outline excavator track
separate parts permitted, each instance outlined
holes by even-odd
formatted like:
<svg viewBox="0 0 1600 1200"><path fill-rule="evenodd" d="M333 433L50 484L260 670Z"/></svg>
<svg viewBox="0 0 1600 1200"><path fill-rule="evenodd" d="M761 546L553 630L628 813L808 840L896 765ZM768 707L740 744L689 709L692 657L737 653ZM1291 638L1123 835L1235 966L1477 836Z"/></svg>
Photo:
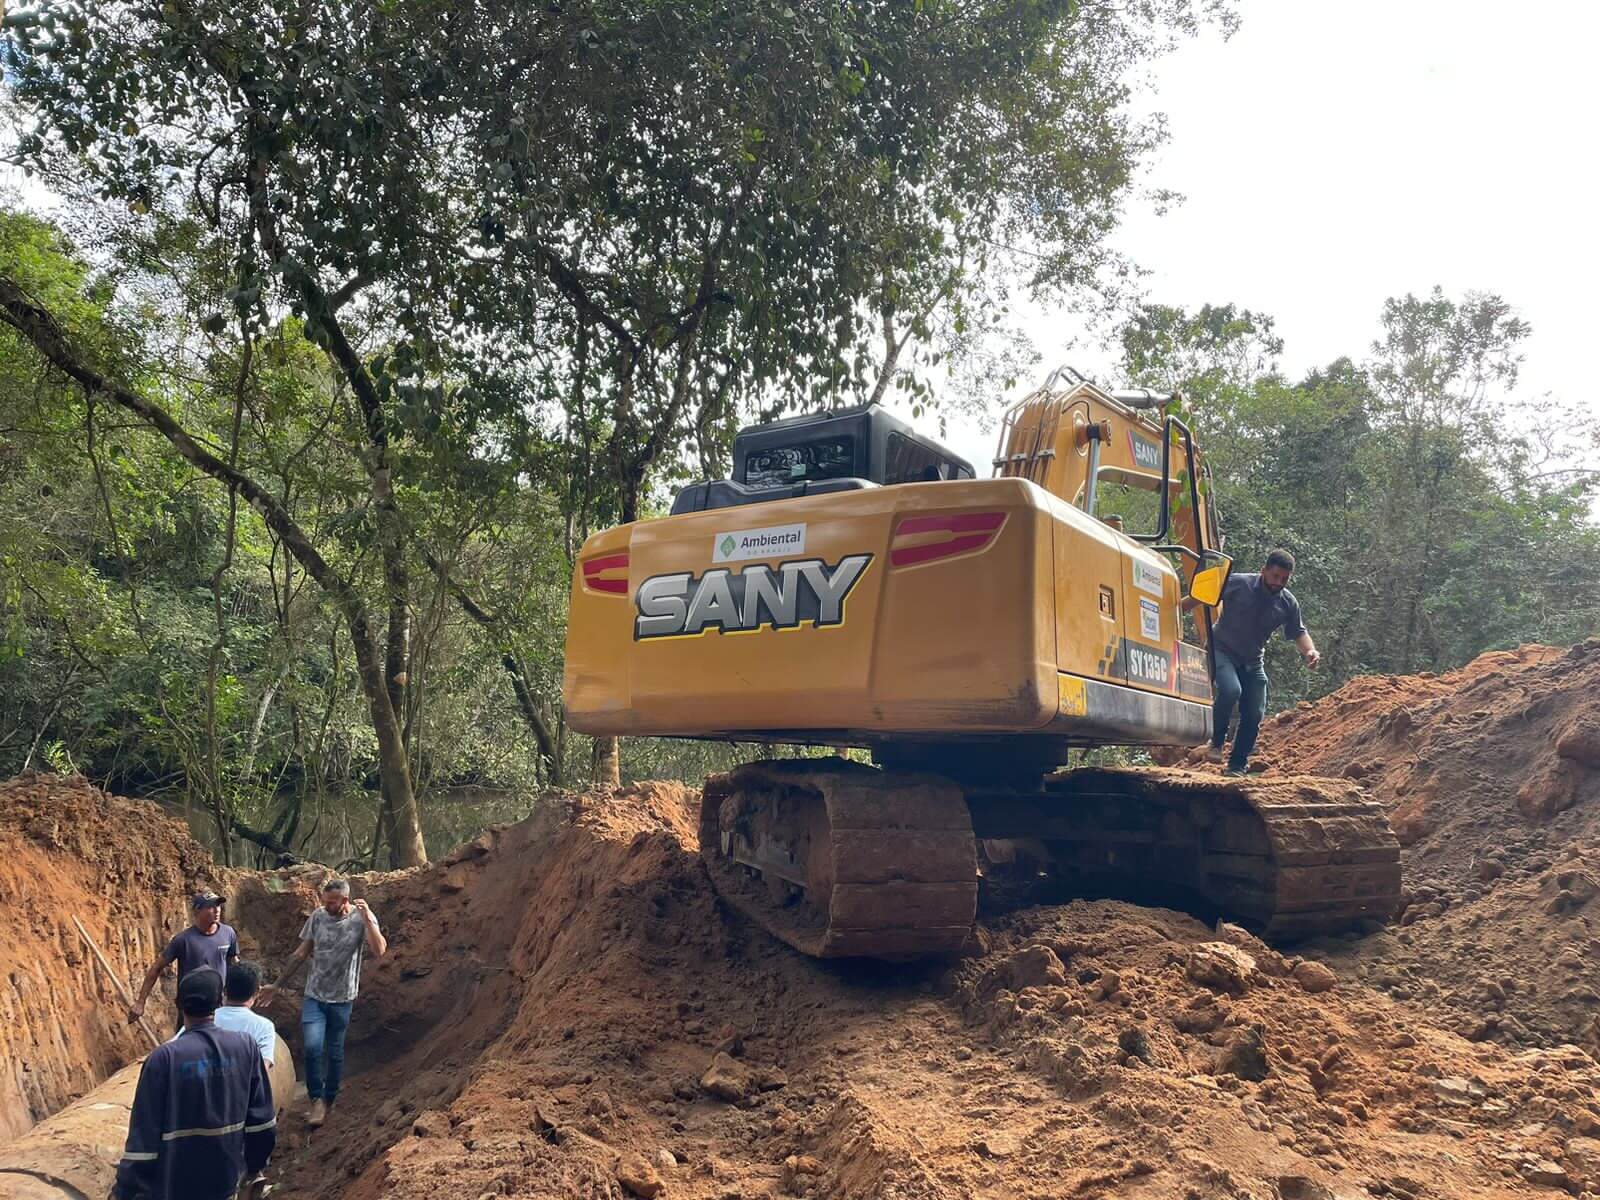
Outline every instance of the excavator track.
<svg viewBox="0 0 1600 1200"><path fill-rule="evenodd" d="M1081 895L1174 894L1281 941L1338 932L1389 919L1399 903L1401 876L1399 848L1382 809L1348 781L1305 777L1238 779L1179 769L1081 769L1050 776L1031 789L957 782L932 773L876 769L837 758L753 763L707 781L701 817L701 852L723 897L800 952L819 957L857 956L898 959L958 953L968 941L979 898L978 844L1022 843L1043 850L1041 863Z"/></svg>
<svg viewBox="0 0 1600 1200"><path fill-rule="evenodd" d="M1390 919L1399 904L1401 887L1400 849L1383 809L1347 780L1294 776L1252 780L1171 768L1083 768L1045 778L1041 794L973 791L969 796L978 837L1039 839L1045 844L1054 870L1075 877L1091 891L1138 894L1143 884L1193 897L1204 908L1280 941L1341 932Z"/></svg>
<svg viewBox="0 0 1600 1200"><path fill-rule="evenodd" d="M958 953L970 934L976 911L978 884L975 838L960 786L939 776L907 771L885 771L836 758L755 762L706 781L700 835L703 856L723 899L793 947L811 956L905 959Z"/></svg>

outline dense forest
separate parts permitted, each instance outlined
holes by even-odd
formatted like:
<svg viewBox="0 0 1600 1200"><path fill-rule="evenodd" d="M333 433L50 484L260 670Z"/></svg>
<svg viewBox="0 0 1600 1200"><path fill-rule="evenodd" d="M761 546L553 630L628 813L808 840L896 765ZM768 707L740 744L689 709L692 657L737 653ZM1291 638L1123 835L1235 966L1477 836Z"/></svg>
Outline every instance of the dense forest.
<svg viewBox="0 0 1600 1200"><path fill-rule="evenodd" d="M1315 676L1279 645L1272 659L1275 708L1324 693L1355 674L1448 669L1491 647L1582 638L1600 629L1597 431L1554 399L1522 404L1516 381L1528 328L1507 297L1419 290L1382 303L1377 341L1298 379L1285 377L1271 317L1222 302L1190 310L1150 302L1108 240L1163 129L1133 104L1138 68L1206 25L1230 26L1225 6L1165 0L1102 8L1041 0L889 0L846 6L485 2L451 15L418 0L359 7L311 0L41 5L5 15L0 147L30 189L0 196L0 777L26 767L67 771L173 806L232 861L296 853L349 864L410 864L484 823L521 815L541 788L656 775L695 776L730 759L731 749L643 740L596 744L566 729L559 698L565 610L573 558L589 532L663 511L678 483L725 473L734 430L753 419L872 399L893 401L931 426L951 412L993 420L1044 373L1015 319L1018 298L1093 315L1115 329L1119 382L1181 390L1208 457L1230 551L1247 567L1279 543L1299 556L1294 586L1326 656Z"/></svg>

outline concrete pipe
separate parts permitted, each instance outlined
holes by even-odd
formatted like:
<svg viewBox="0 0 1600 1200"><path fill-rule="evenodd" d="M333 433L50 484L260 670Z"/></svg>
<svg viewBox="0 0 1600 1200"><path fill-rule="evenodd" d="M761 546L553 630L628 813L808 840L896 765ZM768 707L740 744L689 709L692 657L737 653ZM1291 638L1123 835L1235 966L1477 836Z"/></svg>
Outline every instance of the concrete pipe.
<svg viewBox="0 0 1600 1200"><path fill-rule="evenodd" d="M111 1190L126 1139L129 1116L143 1059L123 1068L100 1085L20 1137L0 1147L0 1200L103 1200ZM281 1115L294 1094L295 1079L293 1060L287 1045L279 1036L270 1077L277 1112Z"/></svg>

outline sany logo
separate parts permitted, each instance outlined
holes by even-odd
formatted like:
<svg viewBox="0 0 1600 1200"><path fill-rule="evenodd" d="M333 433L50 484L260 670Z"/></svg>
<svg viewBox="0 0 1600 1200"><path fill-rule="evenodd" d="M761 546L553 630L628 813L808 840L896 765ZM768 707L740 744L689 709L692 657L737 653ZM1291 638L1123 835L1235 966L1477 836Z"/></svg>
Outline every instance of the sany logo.
<svg viewBox="0 0 1600 1200"><path fill-rule="evenodd" d="M788 561L773 567L758 563L738 573L717 567L698 577L690 573L663 574L646 579L636 593L635 640L698 635L712 629L726 633L751 632L764 626L789 630L810 621L818 629L843 623L847 598L872 561L871 553L846 556L833 566L820 559Z"/></svg>
<svg viewBox="0 0 1600 1200"><path fill-rule="evenodd" d="M1130 450L1136 466L1151 471L1160 471L1162 464L1162 455L1160 443L1129 429Z"/></svg>

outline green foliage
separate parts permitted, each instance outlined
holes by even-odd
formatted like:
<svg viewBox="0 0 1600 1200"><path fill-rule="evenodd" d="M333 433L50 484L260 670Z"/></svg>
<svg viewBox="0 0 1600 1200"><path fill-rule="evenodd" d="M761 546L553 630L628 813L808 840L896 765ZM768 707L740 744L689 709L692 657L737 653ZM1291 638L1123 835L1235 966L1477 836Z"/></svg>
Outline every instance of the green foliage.
<svg viewBox="0 0 1600 1200"><path fill-rule="evenodd" d="M56 182L103 194L137 213L200 224L222 271L196 320L203 332L272 327L280 304L305 317L308 337L335 350L349 311L384 330L388 349L365 360L388 425L425 441L502 438L515 449L522 398L580 428L586 459L606 463L609 477L579 499L589 517L637 516L646 478L687 441L706 465L721 457L741 409L830 404L869 390L875 375L925 399L927 371L947 361L967 396L1013 379L1021 359L1003 348L1003 267L1026 264L1025 285L1042 294L1111 286L1118 275L1105 239L1160 124L1132 115L1127 73L1206 21L1232 25L1226 4L1170 0L1091 10L1059 0L877 0L870 4L770 6L726 3L532 5L498 0L445 20L432 0L401 0L374 8L280 0L128 7L54 0L12 42L17 97L32 120L19 141L21 158Z"/></svg>
<svg viewBox="0 0 1600 1200"><path fill-rule="evenodd" d="M1215 480L1215 502L1240 569L1253 569L1276 544L1291 548L1299 561L1293 585L1325 656L1321 674L1308 675L1291 648L1276 642L1270 652L1276 707L1329 690L1355 674L1449 669L1485 650L1538 640L1569 643L1600 628L1600 531L1592 520L1597 477L1559 466L1582 452L1572 439L1583 427L1582 417L1550 410L1509 413L1504 396L1513 388L1527 326L1499 296L1471 294L1456 302L1435 289L1427 298L1391 298L1382 309L1383 333L1366 361L1339 360L1291 385L1275 369L1281 345L1268 318L1230 306L1206 306L1194 313L1158 306L1144 310L1123 332L1124 365L1135 383L1184 390Z"/></svg>

